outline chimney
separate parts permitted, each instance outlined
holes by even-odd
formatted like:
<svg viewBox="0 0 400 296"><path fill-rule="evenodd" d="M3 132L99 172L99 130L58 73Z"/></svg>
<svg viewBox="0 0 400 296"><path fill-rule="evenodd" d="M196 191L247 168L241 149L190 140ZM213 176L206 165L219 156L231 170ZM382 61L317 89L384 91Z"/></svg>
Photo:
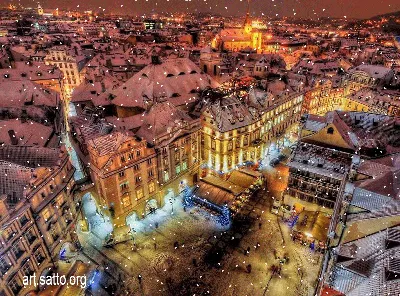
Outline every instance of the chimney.
<svg viewBox="0 0 400 296"><path fill-rule="evenodd" d="M13 130L9 130L8 132L10 139L12 145L17 145L18 143L18 139L15 134L15 131Z"/></svg>

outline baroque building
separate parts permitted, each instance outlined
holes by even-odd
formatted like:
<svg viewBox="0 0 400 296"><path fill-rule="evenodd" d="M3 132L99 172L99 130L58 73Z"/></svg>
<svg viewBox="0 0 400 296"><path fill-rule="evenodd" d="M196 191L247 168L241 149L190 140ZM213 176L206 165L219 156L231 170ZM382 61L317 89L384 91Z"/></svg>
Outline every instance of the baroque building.
<svg viewBox="0 0 400 296"><path fill-rule="evenodd" d="M252 25L252 20L250 16L250 1L248 0L248 6L246 15L244 23L241 28L227 28L220 31L212 41L212 47L217 49L224 50L232 51L234 52L249 48L258 52L262 51L262 33L254 29Z"/></svg>
<svg viewBox="0 0 400 296"><path fill-rule="evenodd" d="M112 132L112 133L88 140L88 148L90 160L90 169L91 177L95 185L101 204L110 209L111 215L116 225L124 225L126 221L126 217L133 214L137 217L142 217L151 212L161 204L160 196L158 195L157 162L155 150L147 145L146 141L134 136L119 132Z"/></svg>

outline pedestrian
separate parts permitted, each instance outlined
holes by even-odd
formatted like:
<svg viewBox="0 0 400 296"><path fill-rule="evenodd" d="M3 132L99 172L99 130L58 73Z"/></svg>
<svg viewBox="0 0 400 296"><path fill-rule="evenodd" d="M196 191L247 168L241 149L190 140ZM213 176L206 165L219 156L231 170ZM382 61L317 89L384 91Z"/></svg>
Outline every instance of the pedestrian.
<svg viewBox="0 0 400 296"><path fill-rule="evenodd" d="M250 252L250 247L248 247L247 250L247 254L251 253Z"/></svg>
<svg viewBox="0 0 400 296"><path fill-rule="evenodd" d="M158 249L157 248L157 243L155 241L154 246L154 250Z"/></svg>
<svg viewBox="0 0 400 296"><path fill-rule="evenodd" d="M250 265L249 263L246 267L247 272L250 273L251 273L252 267L251 263Z"/></svg>
<svg viewBox="0 0 400 296"><path fill-rule="evenodd" d="M259 222L259 227L260 231L262 227L262 223L260 222Z"/></svg>
<svg viewBox="0 0 400 296"><path fill-rule="evenodd" d="M176 240L174 243L174 247L175 249L179 248L179 244Z"/></svg>
<svg viewBox="0 0 400 296"><path fill-rule="evenodd" d="M260 247L260 243L258 241L256 244L256 249L258 249Z"/></svg>
<svg viewBox="0 0 400 296"><path fill-rule="evenodd" d="M158 229L159 223L157 222L155 222L155 228Z"/></svg>
<svg viewBox="0 0 400 296"><path fill-rule="evenodd" d="M141 286L142 281L142 277L139 273L138 277L138 281Z"/></svg>
<svg viewBox="0 0 400 296"><path fill-rule="evenodd" d="M277 259L277 252L275 248L273 251L275 259Z"/></svg>

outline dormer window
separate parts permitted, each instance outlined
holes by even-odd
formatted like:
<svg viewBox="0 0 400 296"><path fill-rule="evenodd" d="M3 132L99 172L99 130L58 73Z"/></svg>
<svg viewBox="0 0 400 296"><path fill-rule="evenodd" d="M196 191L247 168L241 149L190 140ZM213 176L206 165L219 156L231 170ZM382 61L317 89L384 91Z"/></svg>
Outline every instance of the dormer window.
<svg viewBox="0 0 400 296"><path fill-rule="evenodd" d="M189 73L192 74L196 74L198 73L194 70L193 70Z"/></svg>
<svg viewBox="0 0 400 296"><path fill-rule="evenodd" d="M181 72L177 75L185 75L185 72Z"/></svg>
<svg viewBox="0 0 400 296"><path fill-rule="evenodd" d="M8 74L4 74L4 78L9 78L11 76Z"/></svg>
<svg viewBox="0 0 400 296"><path fill-rule="evenodd" d="M174 75L170 73L166 75L168 76L166 77L173 77Z"/></svg>
<svg viewBox="0 0 400 296"><path fill-rule="evenodd" d="M329 134L333 134L334 132L334 128L333 127L329 127L327 130L328 135Z"/></svg>

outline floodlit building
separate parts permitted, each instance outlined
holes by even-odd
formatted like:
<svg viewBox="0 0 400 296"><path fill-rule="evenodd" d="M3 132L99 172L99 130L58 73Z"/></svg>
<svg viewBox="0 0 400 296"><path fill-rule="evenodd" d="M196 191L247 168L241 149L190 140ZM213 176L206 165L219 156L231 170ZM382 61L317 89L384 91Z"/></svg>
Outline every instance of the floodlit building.
<svg viewBox="0 0 400 296"><path fill-rule="evenodd" d="M126 217L132 215L140 218L152 212L157 208L162 206L162 201L158 193L159 189L157 166L157 161L155 149L148 147L147 142L137 137L119 132L114 132L109 134L97 137L88 141L88 148L90 159L90 173L101 202L105 207L109 208L114 224L119 225L124 225L126 221Z"/></svg>
<svg viewBox="0 0 400 296"><path fill-rule="evenodd" d="M212 41L212 47L217 49L233 51L234 52L249 48L256 51L262 51L262 33L254 29L250 15L249 8L250 10L249 3L247 12L243 26L240 28L227 28L222 30Z"/></svg>
<svg viewBox="0 0 400 296"><path fill-rule="evenodd" d="M55 46L50 49L48 54L45 58L46 65L53 65L59 68L63 75L62 85L63 95L63 99L68 99L72 96L72 91L81 83L83 78L81 74L81 70L86 62L86 57L78 52L78 50L75 46L75 50L71 50L65 46Z"/></svg>

